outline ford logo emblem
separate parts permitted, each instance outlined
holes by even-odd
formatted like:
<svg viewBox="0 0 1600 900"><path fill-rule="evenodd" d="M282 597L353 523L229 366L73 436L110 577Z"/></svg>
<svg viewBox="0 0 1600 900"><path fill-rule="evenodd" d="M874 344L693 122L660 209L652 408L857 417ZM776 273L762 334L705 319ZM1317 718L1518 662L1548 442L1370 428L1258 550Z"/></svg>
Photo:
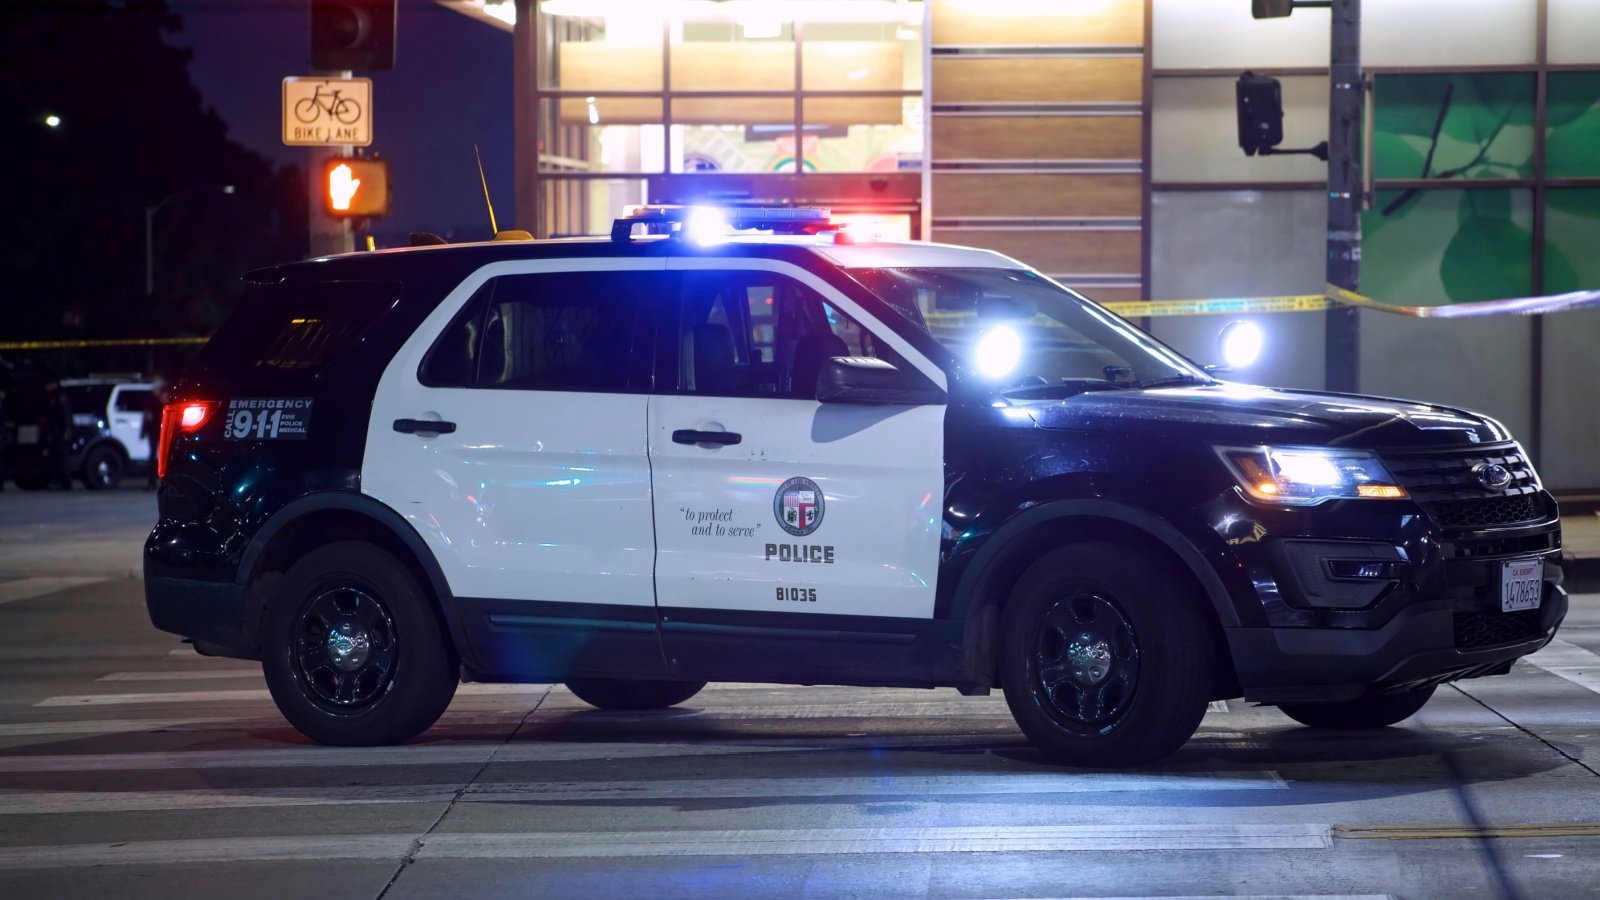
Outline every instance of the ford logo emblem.
<svg viewBox="0 0 1600 900"><path fill-rule="evenodd" d="M1512 476L1509 470L1502 465L1487 463L1479 463L1472 468L1472 473L1483 487L1493 490L1500 490L1509 486L1512 480Z"/></svg>

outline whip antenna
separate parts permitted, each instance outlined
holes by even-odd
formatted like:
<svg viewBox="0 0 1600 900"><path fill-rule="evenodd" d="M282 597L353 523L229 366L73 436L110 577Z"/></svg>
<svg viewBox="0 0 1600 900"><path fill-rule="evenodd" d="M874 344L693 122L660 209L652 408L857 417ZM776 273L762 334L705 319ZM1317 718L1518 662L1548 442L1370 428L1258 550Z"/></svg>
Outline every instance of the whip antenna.
<svg viewBox="0 0 1600 900"><path fill-rule="evenodd" d="M495 234L499 233L485 173L478 145L474 143L474 149L485 199L491 224L491 232Z"/></svg>

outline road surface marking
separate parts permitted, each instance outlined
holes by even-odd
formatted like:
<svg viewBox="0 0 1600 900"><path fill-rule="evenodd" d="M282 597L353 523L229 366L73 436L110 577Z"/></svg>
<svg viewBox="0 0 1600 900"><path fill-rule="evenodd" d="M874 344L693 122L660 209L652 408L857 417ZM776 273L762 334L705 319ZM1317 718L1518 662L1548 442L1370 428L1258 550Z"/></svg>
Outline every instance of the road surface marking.
<svg viewBox="0 0 1600 900"><path fill-rule="evenodd" d="M34 704L35 707L64 707L186 703L237 702L241 703L271 701L270 693L265 689L233 689L227 690L108 694L67 695L52 697ZM489 696L515 694L543 694L551 688L549 684L474 684L459 685L456 696Z"/></svg>
<svg viewBox="0 0 1600 900"><path fill-rule="evenodd" d="M1286 788L1274 773L1240 773L1175 776L1125 776L1115 773L1074 776L1011 774L994 776L918 776L898 778L858 777L782 779L690 779L618 782L481 783L472 785L459 799L466 803L563 803L681 801L713 799L863 797L919 799L938 796L992 797L1024 794L1034 796L1072 793L1249 790ZM449 801L464 786L464 782L416 785L325 786L103 791L0 791L0 816L202 810ZM494 747L477 748L476 758L452 760L476 764L487 760ZM496 763L513 761L498 753Z"/></svg>
<svg viewBox="0 0 1600 900"><path fill-rule="evenodd" d="M727 856L820 856L843 854L982 852L1320 850L1331 848L1330 826L1306 824L1272 825L1068 825L700 831L512 833L438 833L418 838L408 834L324 835L94 843L0 848L0 869L61 868L103 865L160 865L257 861L354 859L401 860L419 843L414 859L496 859Z"/></svg>
<svg viewBox="0 0 1600 900"><path fill-rule="evenodd" d="M279 715L259 716L64 720L11 723L0 723L0 737L65 735L70 734L107 734L160 731L252 731L266 729L281 730L291 727ZM495 710L447 711L430 733L437 736L454 727L515 724L525 716L525 711L516 709Z"/></svg>
<svg viewBox="0 0 1600 900"><path fill-rule="evenodd" d="M100 677L97 682L138 682L161 681L202 680L217 678L262 678L261 669L257 666L246 669L201 670L130 672L116 672Z"/></svg>
<svg viewBox="0 0 1600 900"><path fill-rule="evenodd" d="M310 746L280 749L18 756L0 756L0 773L84 772L316 767L320 768L481 764L493 755L497 763L543 762L643 758L733 755L768 753L815 753L818 747L760 745L668 743L520 743L505 745L496 740L449 745L436 744L390 747L348 748Z"/></svg>
<svg viewBox="0 0 1600 900"><path fill-rule="evenodd" d="M104 577L31 577L8 581L0 582L0 604L32 598L108 580Z"/></svg>
<svg viewBox="0 0 1600 900"><path fill-rule="evenodd" d="M1595 693L1600 693L1600 656L1566 640L1556 638L1535 654L1523 657L1523 661Z"/></svg>

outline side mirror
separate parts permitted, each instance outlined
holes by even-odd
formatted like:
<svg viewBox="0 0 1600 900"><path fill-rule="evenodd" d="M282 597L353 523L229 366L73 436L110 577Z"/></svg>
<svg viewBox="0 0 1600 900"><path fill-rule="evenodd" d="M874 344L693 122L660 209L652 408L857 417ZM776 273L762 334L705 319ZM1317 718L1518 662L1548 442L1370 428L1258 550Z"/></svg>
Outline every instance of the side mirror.
<svg viewBox="0 0 1600 900"><path fill-rule="evenodd" d="M888 361L867 357L832 357L825 362L819 374L817 386L817 400L826 403L882 404L916 405L941 402L941 392L904 373Z"/></svg>

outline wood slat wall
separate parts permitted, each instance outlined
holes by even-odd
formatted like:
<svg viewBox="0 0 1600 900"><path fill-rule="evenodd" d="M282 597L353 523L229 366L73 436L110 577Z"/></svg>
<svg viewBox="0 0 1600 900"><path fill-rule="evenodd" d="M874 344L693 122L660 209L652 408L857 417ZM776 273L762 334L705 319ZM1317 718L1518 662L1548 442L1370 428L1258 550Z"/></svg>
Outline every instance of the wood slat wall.
<svg viewBox="0 0 1600 900"><path fill-rule="evenodd" d="M1142 231L1128 227L1142 222L1148 102L1145 96L1147 0L1063 0L1048 4L1030 0L930 0L932 60L930 70L930 183L925 199L935 239L994 248L1073 284L1073 275L1098 276L1088 282L1108 285L1085 292L1106 300L1137 299L1146 290ZM1099 228L1094 219L1113 219Z"/></svg>

